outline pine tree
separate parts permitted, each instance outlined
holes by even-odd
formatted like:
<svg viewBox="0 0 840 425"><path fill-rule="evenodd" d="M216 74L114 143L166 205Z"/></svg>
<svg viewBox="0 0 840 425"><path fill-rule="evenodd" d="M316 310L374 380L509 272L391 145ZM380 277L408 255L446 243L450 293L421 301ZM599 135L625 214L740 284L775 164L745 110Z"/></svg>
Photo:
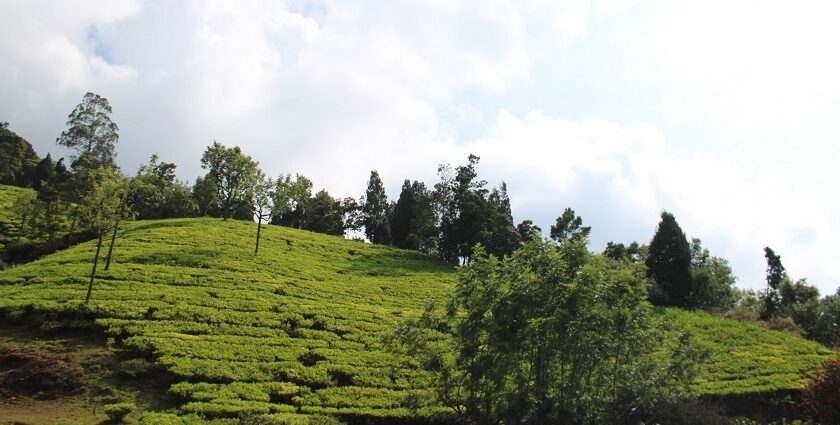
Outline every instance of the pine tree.
<svg viewBox="0 0 840 425"><path fill-rule="evenodd" d="M658 228L650 243L648 256L645 262L647 267L647 274L653 281L651 288L651 302L658 305L685 307L689 306L692 287L691 260L691 250L685 234L680 227L671 213L663 210Z"/></svg>
<svg viewBox="0 0 840 425"><path fill-rule="evenodd" d="M379 171L373 170L370 175L366 192L363 198L362 205L362 218L365 229L365 236L373 243L387 244L390 243L391 237L389 218L390 209L384 187L378 172Z"/></svg>

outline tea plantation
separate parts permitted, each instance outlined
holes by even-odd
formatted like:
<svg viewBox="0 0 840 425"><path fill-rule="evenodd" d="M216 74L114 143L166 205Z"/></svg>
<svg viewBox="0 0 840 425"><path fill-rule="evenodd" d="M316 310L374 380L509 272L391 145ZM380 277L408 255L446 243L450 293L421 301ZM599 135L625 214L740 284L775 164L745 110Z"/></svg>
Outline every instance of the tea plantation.
<svg viewBox="0 0 840 425"><path fill-rule="evenodd" d="M405 368L404 362L383 350L381 339L399 319L419 314L426 300L444 300L454 281L453 267L417 253L271 225L263 230L260 254L253 254L255 223L214 219L177 219L135 222L126 225L117 243L112 267L98 276L89 306L82 306L95 243L85 243L39 260L0 272L0 312L4 321L32 323L51 329L96 322L96 328L138 357L152 361L174 382L168 390L180 403L174 411L146 415L147 423L157 423L192 414L209 419L234 418L245 413L304 423L308 414L332 415L351 422L394 422L446 411L440 407L411 411L405 401L423 393L412 385L418 371ZM720 395L762 392L798 388L800 374L832 353L821 345L745 323L675 310L664 310L662 315L693 333L696 342L712 353L695 387L700 394Z"/></svg>

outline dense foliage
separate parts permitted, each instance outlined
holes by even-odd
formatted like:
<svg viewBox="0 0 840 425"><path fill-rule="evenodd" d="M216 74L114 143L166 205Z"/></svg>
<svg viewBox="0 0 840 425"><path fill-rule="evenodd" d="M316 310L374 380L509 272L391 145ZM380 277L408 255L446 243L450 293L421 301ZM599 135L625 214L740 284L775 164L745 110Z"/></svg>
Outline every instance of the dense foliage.
<svg viewBox="0 0 840 425"><path fill-rule="evenodd" d="M421 317L426 300L441 307L454 286L455 277L449 265L417 253L276 226L264 227L259 257L253 255L254 224L208 218L126 222L110 270L100 272L91 302L82 307L96 243L88 242L28 264L0 272L0 309L4 323L19 320L54 329L91 319L121 346L152 362L177 378L170 391L182 400L178 406L181 415L193 412L210 417L235 417L243 413L282 417L320 413L356 419L393 421L455 411L435 401L431 377L417 365L406 365L406 358L387 353L381 341L401 319ZM779 332L772 332L752 324L668 309L665 315L676 331L689 330L696 344L712 351L710 360L701 364L694 388L699 394L751 393L800 387L800 373L813 368L832 353L819 345ZM445 342L446 327L427 331L431 341ZM604 272L616 278L628 273L617 269ZM592 273L605 266L601 260L595 260Z"/></svg>
<svg viewBox="0 0 840 425"><path fill-rule="evenodd" d="M810 418L816 422L823 424L831 424L840 423L840 359L828 359L819 367L804 375L807 381L802 401L802 406Z"/></svg>
<svg viewBox="0 0 840 425"><path fill-rule="evenodd" d="M661 220L650 244L648 255L645 261L648 275L653 281L651 289L651 300L654 304L667 306L688 307L692 288L691 261L690 247L685 234L682 230L672 214L662 211Z"/></svg>
<svg viewBox="0 0 840 425"><path fill-rule="evenodd" d="M581 240L573 237L559 247L533 240L504 261L482 256L461 273L454 301L464 312L455 325L457 364L464 374L465 407L475 423L637 423L658 404L686 394L698 359L683 336L672 342L652 315L647 301L647 282L640 268L615 268L599 257L588 254Z"/></svg>

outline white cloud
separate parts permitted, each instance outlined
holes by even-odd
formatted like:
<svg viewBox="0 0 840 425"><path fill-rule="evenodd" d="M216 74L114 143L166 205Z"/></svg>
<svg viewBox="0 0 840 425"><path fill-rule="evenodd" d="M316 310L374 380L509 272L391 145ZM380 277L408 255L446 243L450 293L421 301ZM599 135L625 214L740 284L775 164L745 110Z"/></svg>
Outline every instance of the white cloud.
<svg viewBox="0 0 840 425"><path fill-rule="evenodd" d="M839 177L830 159L838 156L840 97L840 61L832 52L840 31L832 21L838 7L831 3L807 2L793 7L783 2L703 1L671 2L651 0L485 1L252 1L125 1L55 2L7 1L0 4L0 117L33 142L39 152L53 151L67 114L89 89L109 98L121 131L119 160L129 173L153 152L178 164L181 176L191 179L200 172L197 158L212 139L239 146L259 160L267 172L302 172L338 196L360 195L370 169L378 169L393 193L405 177L433 183L438 163L462 164L469 152L481 155L480 172L492 184L508 180L517 218L536 218L544 228L567 206L575 207L594 228L595 249L605 240L649 239L661 208L672 210L690 235L702 237L715 253L732 259L747 285L761 285L762 247L769 244L778 250L794 276L810 275L827 292L840 276L830 253L840 202L825 194L827 185ZM711 138L697 146L695 130Z"/></svg>

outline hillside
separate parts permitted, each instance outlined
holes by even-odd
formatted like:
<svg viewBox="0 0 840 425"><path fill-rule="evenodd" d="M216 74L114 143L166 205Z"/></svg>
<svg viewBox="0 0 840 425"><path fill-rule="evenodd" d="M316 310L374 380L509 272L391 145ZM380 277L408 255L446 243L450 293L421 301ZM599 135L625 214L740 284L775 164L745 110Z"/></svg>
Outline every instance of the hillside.
<svg viewBox="0 0 840 425"><path fill-rule="evenodd" d="M253 255L255 223L212 219L181 219L129 223L119 241L111 270L100 273L89 307L82 307L94 244L89 242L24 265L0 272L0 309L5 321L36 322L49 329L83 325L91 318L114 346L127 348L134 357L150 360L161 369L152 373L174 381L168 391L175 396L178 414L196 413L206 417L235 417L244 412L297 420L308 414L331 414L351 421L381 419L389 422L418 415L429 415L431 411L412 412L403 407L405 400L418 392L410 388L415 373L382 349L381 337L398 319L418 314L427 299L443 300L454 280L452 267L422 254L270 225L263 232L260 255ZM712 353L695 388L702 394L719 395L763 392L798 388L800 374L832 353L821 345L753 325L695 313L667 310L666 317L695 334L695 340Z"/></svg>
<svg viewBox="0 0 840 425"><path fill-rule="evenodd" d="M0 250L14 240L18 234L20 223L15 217L13 210L14 202L22 195L28 192L32 192L31 189L22 188L14 186L0 185Z"/></svg>

